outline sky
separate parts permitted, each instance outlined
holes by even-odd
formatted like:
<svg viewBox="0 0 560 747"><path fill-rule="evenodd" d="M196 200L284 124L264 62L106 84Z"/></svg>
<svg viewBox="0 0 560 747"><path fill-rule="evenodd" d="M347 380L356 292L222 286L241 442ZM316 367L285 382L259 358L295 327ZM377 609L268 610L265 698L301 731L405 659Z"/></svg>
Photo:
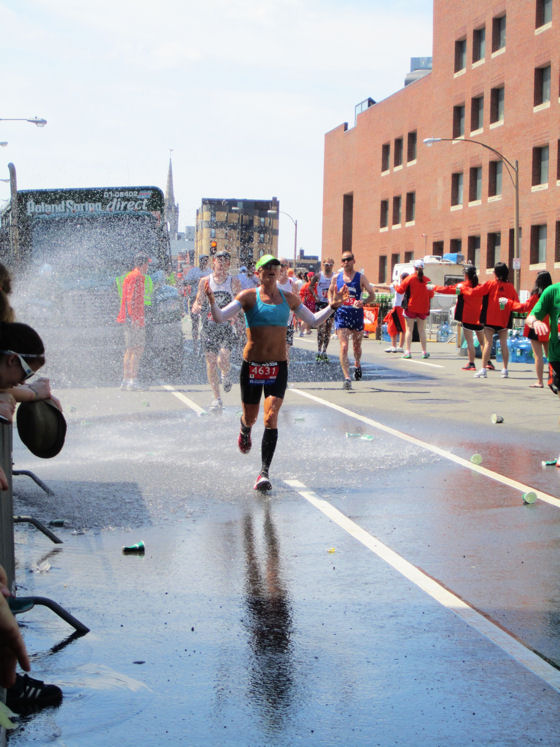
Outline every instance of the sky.
<svg viewBox="0 0 560 747"><path fill-rule="evenodd" d="M149 0L0 0L2 92L0 118L43 116L49 122L43 129L24 122L0 122L0 140L9 143L0 149L0 179L8 178L7 162L15 163L19 189L74 187L157 185L165 190L170 153L172 157L175 197L180 209L179 226L193 225L202 198L280 199L280 209L298 221L298 246L308 254L321 254L324 134L343 123L354 124L354 105L370 96L378 102L402 88L412 57L432 55L432 0L250 0ZM280 215L279 255L293 256L294 221ZM9 198L9 185L0 181L0 201Z"/></svg>

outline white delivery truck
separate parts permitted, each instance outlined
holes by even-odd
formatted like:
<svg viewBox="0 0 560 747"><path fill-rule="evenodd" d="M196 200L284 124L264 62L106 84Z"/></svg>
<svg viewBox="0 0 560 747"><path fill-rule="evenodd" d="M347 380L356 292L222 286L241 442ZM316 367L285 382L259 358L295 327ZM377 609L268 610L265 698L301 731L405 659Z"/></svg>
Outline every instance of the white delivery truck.
<svg viewBox="0 0 560 747"><path fill-rule="evenodd" d="M428 278L432 284L441 286L452 285L464 281L464 263L454 261L434 255L427 255L423 258L424 264L424 275ZM448 312L455 305L456 299L455 295L438 294L436 293L432 299L431 304L431 310L433 313L438 312ZM399 283L401 274L404 272L411 274L414 272L414 267L412 262L410 263L399 263L394 266L392 278L392 282Z"/></svg>

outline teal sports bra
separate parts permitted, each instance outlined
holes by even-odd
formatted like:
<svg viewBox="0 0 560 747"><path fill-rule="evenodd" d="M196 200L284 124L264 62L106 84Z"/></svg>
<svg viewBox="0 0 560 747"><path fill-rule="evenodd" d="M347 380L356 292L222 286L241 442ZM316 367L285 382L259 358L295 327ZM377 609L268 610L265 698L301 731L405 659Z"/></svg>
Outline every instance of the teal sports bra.
<svg viewBox="0 0 560 747"><path fill-rule="evenodd" d="M283 292L279 290L282 297L282 304L268 304L263 302L260 297L260 289L256 288L256 304L250 309L244 312L245 314L246 327L250 328L266 326L287 326L290 313L290 308L286 300Z"/></svg>

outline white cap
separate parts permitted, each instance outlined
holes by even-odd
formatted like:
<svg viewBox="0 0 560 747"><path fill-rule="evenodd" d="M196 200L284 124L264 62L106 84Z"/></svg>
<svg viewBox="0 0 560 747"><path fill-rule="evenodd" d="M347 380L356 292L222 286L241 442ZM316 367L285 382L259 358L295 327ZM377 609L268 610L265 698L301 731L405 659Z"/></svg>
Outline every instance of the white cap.
<svg viewBox="0 0 560 747"><path fill-rule="evenodd" d="M422 259L418 259L414 261L414 268L421 269L425 268L424 267L424 263Z"/></svg>

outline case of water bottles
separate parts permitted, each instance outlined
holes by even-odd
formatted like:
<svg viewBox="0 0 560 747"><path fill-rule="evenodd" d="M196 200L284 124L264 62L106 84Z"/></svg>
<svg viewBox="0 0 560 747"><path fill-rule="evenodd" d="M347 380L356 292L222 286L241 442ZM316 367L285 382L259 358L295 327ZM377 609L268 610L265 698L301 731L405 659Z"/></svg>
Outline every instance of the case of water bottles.
<svg viewBox="0 0 560 747"><path fill-rule="evenodd" d="M391 340L387 330L387 324L383 322L382 326L381 339L384 341L390 342Z"/></svg>
<svg viewBox="0 0 560 747"><path fill-rule="evenodd" d="M510 363L534 363L534 358L530 340L520 335L518 331L514 331L508 338L507 342L510 358ZM500 345L498 344L496 348L496 361L502 362L503 358Z"/></svg>

